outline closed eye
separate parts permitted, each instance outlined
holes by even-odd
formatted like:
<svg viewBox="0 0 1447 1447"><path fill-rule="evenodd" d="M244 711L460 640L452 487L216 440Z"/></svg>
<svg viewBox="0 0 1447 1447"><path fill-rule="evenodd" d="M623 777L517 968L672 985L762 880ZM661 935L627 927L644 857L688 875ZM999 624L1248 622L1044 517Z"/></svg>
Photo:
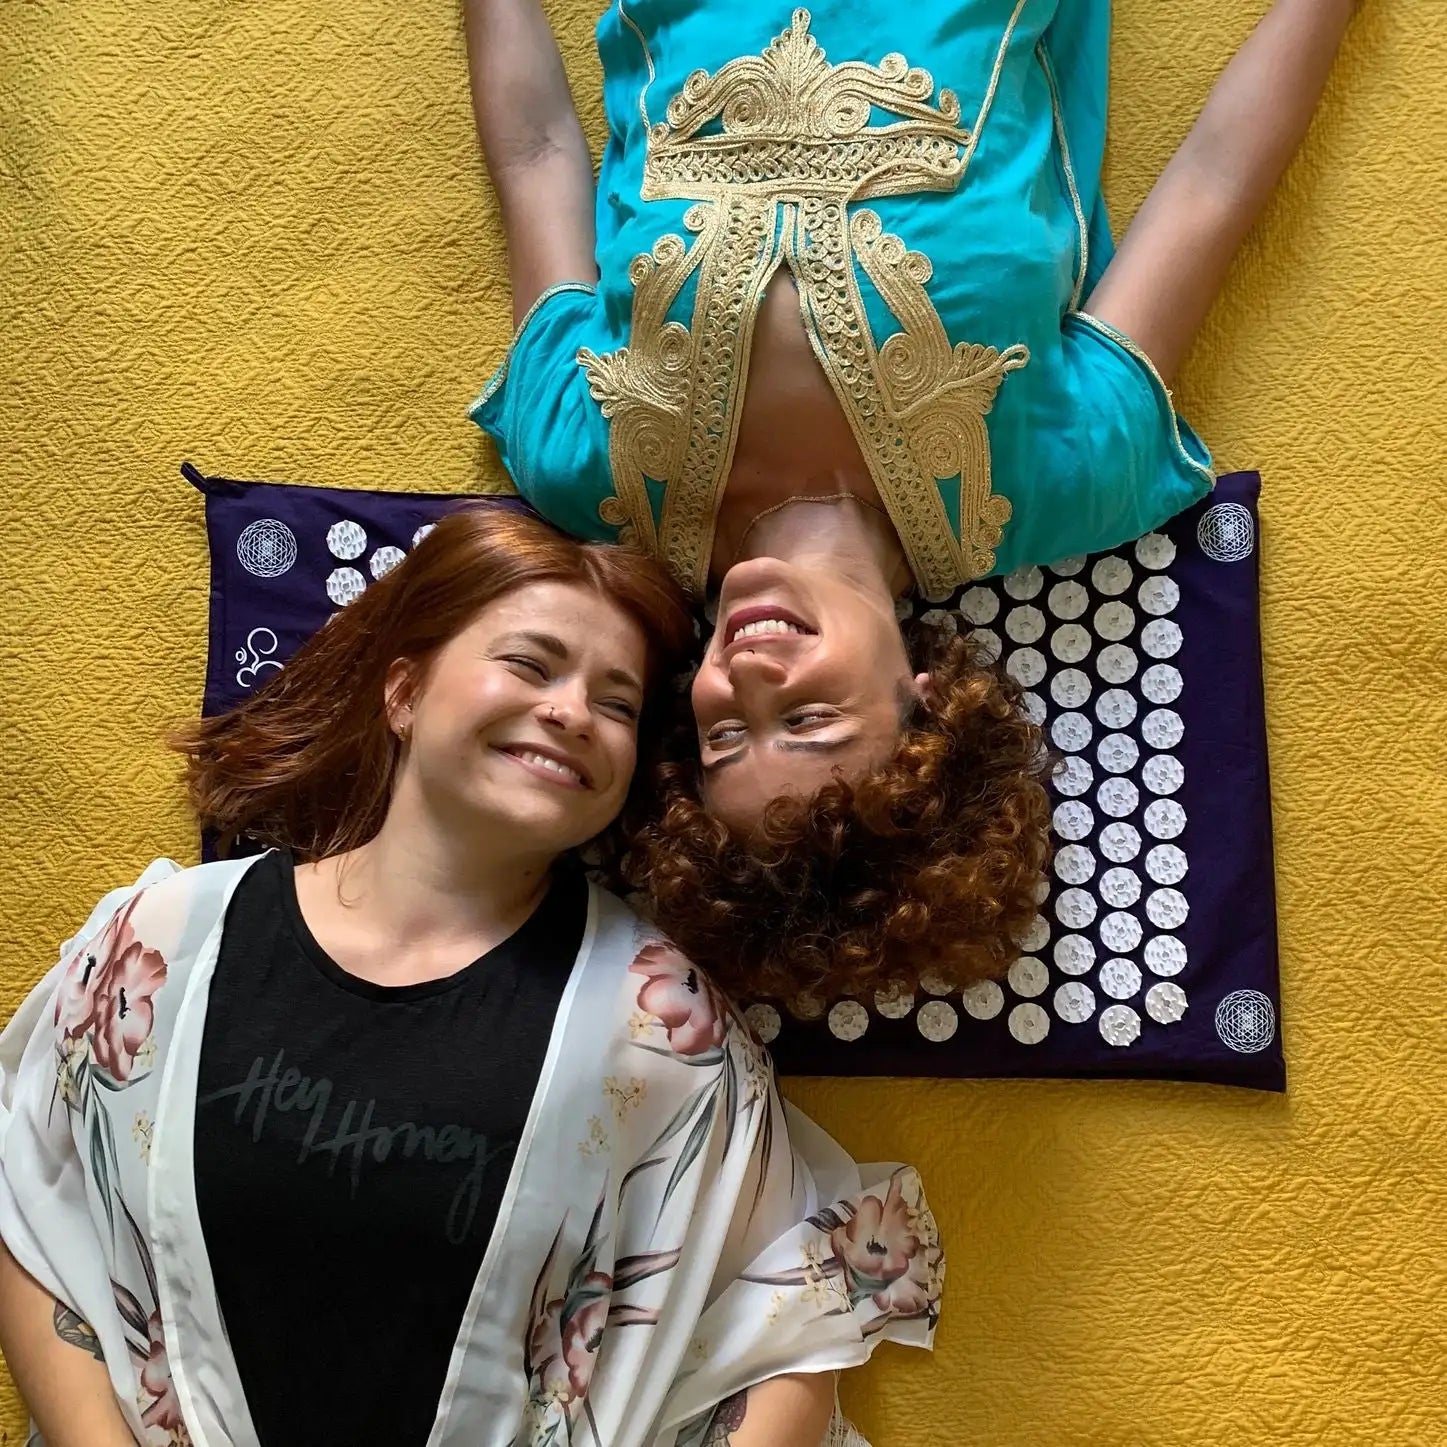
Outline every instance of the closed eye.
<svg viewBox="0 0 1447 1447"><path fill-rule="evenodd" d="M791 729L800 730L837 721L839 715L832 711L820 709L804 709L788 716L785 721Z"/></svg>
<svg viewBox="0 0 1447 1447"><path fill-rule="evenodd" d="M529 671L539 678L547 679L549 674L546 666L537 660L526 656L510 656L503 656L502 661L512 664Z"/></svg>

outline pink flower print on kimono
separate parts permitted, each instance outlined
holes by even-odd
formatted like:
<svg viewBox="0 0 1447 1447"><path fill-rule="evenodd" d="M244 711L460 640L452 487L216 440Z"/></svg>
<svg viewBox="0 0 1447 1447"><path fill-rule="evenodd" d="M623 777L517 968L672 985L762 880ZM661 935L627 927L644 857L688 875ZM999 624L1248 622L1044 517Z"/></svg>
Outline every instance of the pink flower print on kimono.
<svg viewBox="0 0 1447 1447"><path fill-rule="evenodd" d="M892 1282L907 1272L909 1263L919 1250L919 1238L911 1228L910 1213L904 1203L897 1180L892 1180L884 1200L874 1195L862 1196L850 1217L831 1231L830 1239L836 1255L843 1264L852 1283L863 1283L869 1295L874 1285Z"/></svg>
<svg viewBox="0 0 1447 1447"><path fill-rule="evenodd" d="M933 1218L918 1196L913 1204L905 1195L904 1176L915 1178L912 1170L893 1174L884 1197L864 1193L856 1203L845 1202L820 1213L814 1224L829 1231L830 1244L853 1304L869 1299L887 1318L931 1316L937 1309L943 1274L943 1259Z"/></svg>
<svg viewBox="0 0 1447 1447"><path fill-rule="evenodd" d="M191 1439L186 1431L169 1363L163 1329L159 1312L152 1312L147 1320L148 1356L140 1371L141 1390L139 1404L142 1409L142 1423L148 1429L155 1429L168 1433L168 1444L189 1444Z"/></svg>
<svg viewBox="0 0 1447 1447"><path fill-rule="evenodd" d="M726 1002L712 982L667 942L657 942L644 947L629 967L632 972L645 976L647 980L637 995L638 1009L656 1018L665 1028L670 1047L676 1054L692 1057L719 1050L727 1037L730 1014Z"/></svg>
<svg viewBox="0 0 1447 1447"><path fill-rule="evenodd" d="M122 916L117 916L108 925L101 939L90 944L73 958L64 972L57 995L55 1011L55 1025L62 1038L68 1040L84 1036L95 1022L99 989L104 975L104 961L108 956L110 939L122 928Z"/></svg>
<svg viewBox="0 0 1447 1447"><path fill-rule="evenodd" d="M613 1281L605 1272L588 1272L570 1295L547 1302L542 1317L535 1323L529 1344L542 1391L563 1403L584 1399L587 1394L607 1321Z"/></svg>
<svg viewBox="0 0 1447 1447"><path fill-rule="evenodd" d="M139 1053L151 1035L154 1022L153 997L166 981L167 967L161 952L143 945L129 923L136 904L133 900L107 927L100 940L78 954L64 973L56 1001L56 1026L64 1041L89 1035L93 1063L118 1085L130 1080Z"/></svg>
<svg viewBox="0 0 1447 1447"><path fill-rule="evenodd" d="M565 1215L534 1287L523 1360L530 1384L526 1427L518 1442L558 1444L574 1442L572 1427L580 1415L592 1416L587 1397L597 1359L609 1328L621 1326L651 1327L658 1322L658 1311L628 1303L621 1298L636 1284L674 1269L682 1253L676 1249L621 1256L610 1273L602 1268L609 1235L604 1228L604 1215L609 1196L605 1185L578 1256L564 1268L559 1256L568 1221Z"/></svg>
<svg viewBox="0 0 1447 1447"><path fill-rule="evenodd" d="M114 1198L124 1222L150 1305L144 1304L134 1291L113 1277L111 1283L116 1310L126 1330L126 1343L130 1358L140 1366L137 1406L150 1441L164 1441L166 1447L191 1447L170 1365L164 1328L158 1301L158 1284L147 1240L124 1201L118 1195Z"/></svg>
<svg viewBox="0 0 1447 1447"><path fill-rule="evenodd" d="M925 1202L918 1174L906 1166L892 1173L883 1195L867 1192L854 1199L839 1202L807 1218L808 1224L827 1238L827 1249L820 1243L805 1243L803 1265L779 1272L746 1275L740 1279L768 1286L799 1286L814 1292L826 1283L836 1283L837 1303L826 1315L853 1312L860 1320L860 1330L866 1338L884 1329L891 1320L923 1319L932 1327L937 1320L944 1276L944 1258L934 1219Z"/></svg>

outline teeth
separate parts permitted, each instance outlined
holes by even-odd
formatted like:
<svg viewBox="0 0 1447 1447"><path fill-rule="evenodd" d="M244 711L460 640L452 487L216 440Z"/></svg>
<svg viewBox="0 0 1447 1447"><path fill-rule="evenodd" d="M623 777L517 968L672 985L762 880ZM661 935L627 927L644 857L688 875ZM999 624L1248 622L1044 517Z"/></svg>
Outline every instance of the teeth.
<svg viewBox="0 0 1447 1447"><path fill-rule="evenodd" d="M766 619L748 623L735 631L732 642L742 638L773 634L791 634L802 635L807 631L799 626L781 619Z"/></svg>
<svg viewBox="0 0 1447 1447"><path fill-rule="evenodd" d="M523 761L537 765L579 784L584 782L579 773L558 761L534 751L525 750L518 753L517 757Z"/></svg>

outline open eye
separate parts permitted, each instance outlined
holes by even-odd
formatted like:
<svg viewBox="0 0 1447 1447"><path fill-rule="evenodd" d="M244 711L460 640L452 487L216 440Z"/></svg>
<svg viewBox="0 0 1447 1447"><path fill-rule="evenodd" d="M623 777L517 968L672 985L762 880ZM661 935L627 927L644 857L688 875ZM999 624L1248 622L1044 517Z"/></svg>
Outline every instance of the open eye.
<svg viewBox="0 0 1447 1447"><path fill-rule="evenodd" d="M705 737L708 744L716 746L724 746L737 741L746 732L743 724L735 722L726 722L712 726Z"/></svg>

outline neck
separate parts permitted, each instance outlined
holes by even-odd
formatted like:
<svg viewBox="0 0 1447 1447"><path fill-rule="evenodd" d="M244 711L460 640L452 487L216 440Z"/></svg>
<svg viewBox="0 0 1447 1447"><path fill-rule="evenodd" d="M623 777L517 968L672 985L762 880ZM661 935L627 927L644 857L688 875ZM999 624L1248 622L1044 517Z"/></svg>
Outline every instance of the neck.
<svg viewBox="0 0 1447 1447"><path fill-rule="evenodd" d="M757 516L738 541L733 563L760 557L774 557L799 565L826 569L868 588L885 590L891 598L904 594L912 585L912 576L902 545L887 515L854 496L837 496L823 500L801 497Z"/></svg>
<svg viewBox="0 0 1447 1447"><path fill-rule="evenodd" d="M370 927L396 940L416 942L469 939L476 942L478 955L515 931L531 913L547 887L554 856L520 855L504 841L487 840L474 829L454 836L423 815L404 780L378 834L364 846L332 861L339 900L365 917Z"/></svg>

